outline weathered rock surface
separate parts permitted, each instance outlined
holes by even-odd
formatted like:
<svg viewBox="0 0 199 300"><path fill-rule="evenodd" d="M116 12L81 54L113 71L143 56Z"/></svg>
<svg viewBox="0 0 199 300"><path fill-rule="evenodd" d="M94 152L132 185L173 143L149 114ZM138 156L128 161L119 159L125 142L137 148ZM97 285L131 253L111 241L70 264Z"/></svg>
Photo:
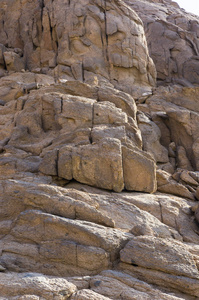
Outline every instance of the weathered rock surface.
<svg viewBox="0 0 199 300"><path fill-rule="evenodd" d="M75 90L79 83L72 83L73 91L69 81L66 85L53 84L53 78L46 75L36 75L32 73L27 73L26 80L27 84L23 86L19 81L14 81L14 76L6 76L7 86L11 88L14 83L17 89L15 96L8 91L2 98L7 103L2 107L1 112L4 116L0 133L4 142L1 147L7 150L11 146L34 155L35 163L32 167L47 175L58 176L68 180L74 179L83 183L119 192L124 189L148 192L154 192L156 188L155 163L152 157L141 149L142 140L136 121L136 108L134 99L125 93L114 91L113 103L105 100L111 97L113 89L97 88L86 84L82 84L81 96L75 96ZM27 86L35 88L28 95ZM23 75L18 74L17 79L23 82ZM30 84L31 79L36 81L36 87ZM128 172L133 169L134 177ZM7 158L7 154L4 154L4 162ZM2 78L3 87L6 81ZM13 96L18 99L10 100ZM97 101L97 94L99 94L99 101ZM21 92L21 97L16 96ZM9 128L6 132L4 127ZM107 98L104 97L105 90ZM34 171L30 167L29 171ZM124 107L125 112L121 109Z"/></svg>
<svg viewBox="0 0 199 300"><path fill-rule="evenodd" d="M172 274L194 278L199 279L199 274L197 266L193 256L189 252L184 245L179 242L153 237L136 237L130 241L120 253L121 261L125 263L150 269L162 271Z"/></svg>
<svg viewBox="0 0 199 300"><path fill-rule="evenodd" d="M172 295L166 294L156 289L152 286L134 277L122 272L114 271L107 271L103 271L103 272L97 276L93 277L91 281L91 286L92 290L97 291L105 295L115 299L171 299L181 299Z"/></svg>
<svg viewBox="0 0 199 300"><path fill-rule="evenodd" d="M147 89L155 83L156 71L152 60L149 56L142 22L136 13L132 10L123 2L117 0L111 1L98 1L82 0L75 3L68 1L34 1L34 3L28 1L22 2L16 0L1 4L0 43L12 49L19 48L26 67L30 70L35 70L39 69L45 72L52 73L64 79L73 79L87 82L102 81L110 81L113 85L131 93L138 90ZM18 58L16 54L8 54L13 56L7 64L8 59L4 58L6 52L2 51L2 55L7 65L12 69ZM13 70L19 71L18 64Z"/></svg>
<svg viewBox="0 0 199 300"><path fill-rule="evenodd" d="M198 88L181 87L176 85L169 87L161 87L154 89L153 94L148 96L144 101L138 101L138 109L142 112L140 117L139 126L142 132L144 130L143 140L143 144L154 157L158 164L158 191L180 195L186 194L188 198L193 199L196 197L196 190L199 182L197 176L199 155L198 148L198 123L199 115L197 106L198 98L197 99ZM155 123L154 127L157 126L159 135L153 132L157 139L150 137L150 127L145 125L147 118L151 119L152 124ZM159 159L157 155L158 149L165 150L162 153L162 157L168 158L164 162ZM156 143L154 147L148 146L150 142L150 146L155 139ZM160 148L159 142L163 147L165 148ZM167 154L163 156L163 153Z"/></svg>
<svg viewBox="0 0 199 300"><path fill-rule="evenodd" d="M185 11L179 8L179 6L176 2L168 0L125 0L124 2L136 11L144 23L146 36L149 48L149 52L155 64L157 71L157 79L160 84L169 82L178 83L184 86L191 86L191 84L199 84L199 63L198 59L199 51L199 17L193 14L189 14Z"/></svg>
<svg viewBox="0 0 199 300"><path fill-rule="evenodd" d="M0 300L39 300L58 299L84 300L180 299L193 300L199 298L199 150L198 63L198 17L186 13L174 2L169 0L103 1L82 0L78 1L59 0L9 1L0 2ZM157 68L158 87L155 86Z"/></svg>
<svg viewBox="0 0 199 300"><path fill-rule="evenodd" d="M71 300L109 300L112 298L108 298L101 295L91 290L87 289L82 289L84 290L81 290L74 294L71 298Z"/></svg>
<svg viewBox="0 0 199 300"><path fill-rule="evenodd" d="M64 278L50 277L35 273L24 273L16 275L14 273L2 274L0 272L0 283L1 297L5 297L8 299L50 299L48 300L55 299L68 299L76 290L76 286L69 282Z"/></svg>

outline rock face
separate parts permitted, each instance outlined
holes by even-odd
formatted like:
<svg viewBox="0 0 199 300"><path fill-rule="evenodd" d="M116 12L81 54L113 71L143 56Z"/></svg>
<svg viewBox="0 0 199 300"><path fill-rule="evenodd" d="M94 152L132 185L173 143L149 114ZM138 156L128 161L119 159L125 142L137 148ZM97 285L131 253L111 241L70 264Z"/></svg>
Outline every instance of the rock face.
<svg viewBox="0 0 199 300"><path fill-rule="evenodd" d="M124 189L148 192L154 192L156 188L156 168L153 157L143 151L141 147L142 140L136 119L136 113L137 109L133 98L112 88L103 88L92 86L78 82L68 82L64 84L52 84L53 79L46 75L37 76L33 73L26 73L27 84L22 85L23 75L19 74L6 77L1 80L3 88L7 82L7 90L2 89L2 99L6 102L1 111L5 116L0 133L8 148L13 147L29 153L34 156L36 170L48 175L57 176L69 180L74 179L82 183L89 184L94 186L119 192ZM14 84L16 87L16 93L12 101L13 94L9 95L8 89ZM30 94L26 94L28 87L34 88ZM47 83L52 85L48 87L41 87ZM5 161L8 154L3 154ZM113 102L110 101L113 93ZM11 129L5 132L5 128ZM36 81L36 86L32 84Z"/></svg>
<svg viewBox="0 0 199 300"><path fill-rule="evenodd" d="M40 68L49 73L53 72L55 76L67 79L74 79L87 82L102 81L110 82L117 87L131 93L142 88L148 88L155 83L155 70L153 62L149 57L142 23L137 14L122 2L117 0L111 1L107 0L99 1L82 0L77 3L68 0L64 1L43 1L37 0L33 2L13 0L1 4L0 43L13 50L9 52L4 51L3 55L7 69L13 69L13 65L17 64L16 71L19 71L21 64L16 62L20 59L14 51L15 48L19 48L23 55L21 60L29 70L34 70Z"/></svg>
<svg viewBox="0 0 199 300"><path fill-rule="evenodd" d="M199 17L185 13L175 2L169 0L103 1L94 0L68 1L51 0L21 1L16 0L0 2L0 300L56 300L154 299L158 300L199 299L199 115L198 65L197 60Z"/></svg>
<svg viewBox="0 0 199 300"><path fill-rule="evenodd" d="M198 76L199 68L199 63L198 59L199 51L199 23L198 16L188 13L179 8L179 5L173 1L167 0L145 0L147 1L139 0L126 0L123 1L136 11L144 23L147 40L150 54L156 66L157 72L157 78L160 83L164 82L166 83L170 82L179 83L185 86L192 84L198 84L199 82Z"/></svg>

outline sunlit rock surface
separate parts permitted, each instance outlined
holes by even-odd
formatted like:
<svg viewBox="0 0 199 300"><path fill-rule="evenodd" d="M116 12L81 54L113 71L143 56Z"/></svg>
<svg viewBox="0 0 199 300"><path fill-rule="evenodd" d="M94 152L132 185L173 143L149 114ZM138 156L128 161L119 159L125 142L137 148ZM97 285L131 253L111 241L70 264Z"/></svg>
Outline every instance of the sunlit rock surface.
<svg viewBox="0 0 199 300"><path fill-rule="evenodd" d="M103 1L63 1L55 0L19 1L0 1L0 300L65 300L81 300L184 299L191 300L199 298L199 101L198 37L199 18L184 11L174 2L169 0Z"/></svg>

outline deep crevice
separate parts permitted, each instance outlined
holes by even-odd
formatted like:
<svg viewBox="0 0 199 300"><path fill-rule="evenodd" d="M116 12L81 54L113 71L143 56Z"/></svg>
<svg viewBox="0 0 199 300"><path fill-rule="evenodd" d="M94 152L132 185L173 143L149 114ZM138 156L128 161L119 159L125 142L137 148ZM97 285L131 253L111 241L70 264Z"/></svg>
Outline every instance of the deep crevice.
<svg viewBox="0 0 199 300"><path fill-rule="evenodd" d="M107 30L107 5L106 0L105 1L104 15L105 29L105 55L107 63L109 78L110 76L110 63L108 49L109 44ZM102 39L103 41L103 38Z"/></svg>
<svg viewBox="0 0 199 300"><path fill-rule="evenodd" d="M82 63L82 81L85 82L84 70L83 65Z"/></svg>
<svg viewBox="0 0 199 300"><path fill-rule="evenodd" d="M92 136L92 132L94 125L94 105L93 103L92 110L92 120L91 129L89 137L89 140L92 145L93 142Z"/></svg>
<svg viewBox="0 0 199 300"><path fill-rule="evenodd" d="M56 173L58 177L59 175L59 170L58 166L59 158L59 149L57 149L57 156L55 168L56 168Z"/></svg>
<svg viewBox="0 0 199 300"><path fill-rule="evenodd" d="M61 97L61 113L63 113L63 97Z"/></svg>
<svg viewBox="0 0 199 300"><path fill-rule="evenodd" d="M162 209L162 205L160 201L159 202L160 210L161 222L164 223Z"/></svg>
<svg viewBox="0 0 199 300"><path fill-rule="evenodd" d="M44 6L45 8L44 0L41 0L41 28L43 33L44 28L43 27L43 16Z"/></svg>

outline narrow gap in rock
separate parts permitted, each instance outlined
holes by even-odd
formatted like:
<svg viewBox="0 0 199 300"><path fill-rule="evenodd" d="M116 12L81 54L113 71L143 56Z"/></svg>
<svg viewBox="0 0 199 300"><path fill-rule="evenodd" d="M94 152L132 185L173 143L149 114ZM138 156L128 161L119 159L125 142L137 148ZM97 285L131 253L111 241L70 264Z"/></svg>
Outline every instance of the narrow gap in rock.
<svg viewBox="0 0 199 300"><path fill-rule="evenodd" d="M110 77L110 64L108 50L109 43L108 39L107 28L107 4L106 0L105 1L105 7L104 14L105 30L105 39L106 43L105 48L105 54L108 66L108 71Z"/></svg>
<svg viewBox="0 0 199 300"><path fill-rule="evenodd" d="M161 222L164 223L163 219L162 206L161 202L159 200L160 212L161 218Z"/></svg>
<svg viewBox="0 0 199 300"><path fill-rule="evenodd" d="M41 27L43 33L44 30L43 25L43 13L45 5L44 0L41 0L41 21L42 29Z"/></svg>
<svg viewBox="0 0 199 300"><path fill-rule="evenodd" d="M61 113L63 113L63 97L61 97Z"/></svg>
<svg viewBox="0 0 199 300"><path fill-rule="evenodd" d="M83 62L82 64L82 81L85 82L85 78L84 73Z"/></svg>
<svg viewBox="0 0 199 300"><path fill-rule="evenodd" d="M89 136L89 140L91 144L93 143L92 134L92 132L94 124L94 105L93 103L92 110L92 121L90 135Z"/></svg>
<svg viewBox="0 0 199 300"><path fill-rule="evenodd" d="M56 173L58 177L59 175L59 169L58 171L59 167L58 169L59 155L59 148L57 151L57 158L55 163L56 165Z"/></svg>

